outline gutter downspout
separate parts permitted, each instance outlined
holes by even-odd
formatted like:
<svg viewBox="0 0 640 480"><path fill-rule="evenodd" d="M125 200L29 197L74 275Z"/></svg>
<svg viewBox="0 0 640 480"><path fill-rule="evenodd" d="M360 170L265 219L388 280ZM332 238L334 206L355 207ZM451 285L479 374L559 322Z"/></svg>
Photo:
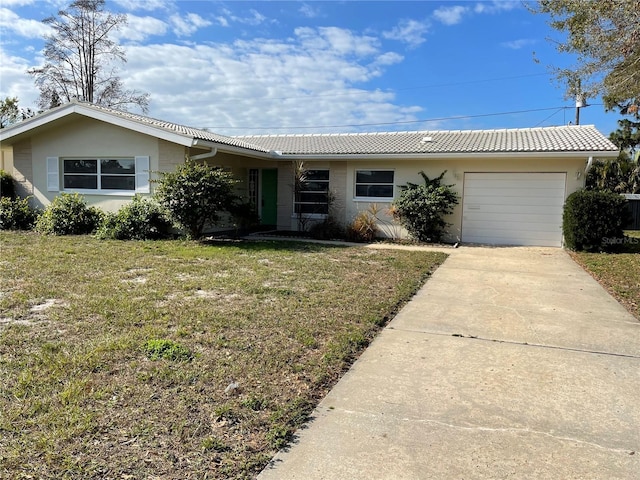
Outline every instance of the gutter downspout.
<svg viewBox="0 0 640 480"><path fill-rule="evenodd" d="M213 157L217 154L217 148L211 148L213 149L209 152L189 157L190 160L201 160Z"/></svg>

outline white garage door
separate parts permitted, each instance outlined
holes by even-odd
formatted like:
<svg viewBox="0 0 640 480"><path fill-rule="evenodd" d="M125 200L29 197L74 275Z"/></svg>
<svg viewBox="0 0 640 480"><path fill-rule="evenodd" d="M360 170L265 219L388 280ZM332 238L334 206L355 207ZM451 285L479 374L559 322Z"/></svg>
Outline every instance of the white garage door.
<svg viewBox="0 0 640 480"><path fill-rule="evenodd" d="M505 245L562 246L562 215L565 196L565 173L465 173L464 184L462 232L462 242Z"/></svg>

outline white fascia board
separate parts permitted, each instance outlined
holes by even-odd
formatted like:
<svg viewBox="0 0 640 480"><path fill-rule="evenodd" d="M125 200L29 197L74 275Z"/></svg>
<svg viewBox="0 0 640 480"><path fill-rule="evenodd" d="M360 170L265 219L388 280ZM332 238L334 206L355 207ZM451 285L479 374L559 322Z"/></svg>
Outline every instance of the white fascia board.
<svg viewBox="0 0 640 480"><path fill-rule="evenodd" d="M551 152L515 152L485 152L453 153L433 153L411 154L329 154L325 155L287 154L282 155L279 160L295 161L296 160L319 161L360 161L383 160L431 160L454 159L494 159L498 158L513 159L514 157L523 158L574 158L587 159L588 157L603 158L616 158L619 152L605 151L575 151L569 152L565 151Z"/></svg>
<svg viewBox="0 0 640 480"><path fill-rule="evenodd" d="M63 106L35 116L12 126L0 130L0 141L5 141L51 122L61 118L65 117L74 112L72 104L67 104Z"/></svg>
<svg viewBox="0 0 640 480"><path fill-rule="evenodd" d="M165 140L174 143L185 146L191 146L193 141L192 137L168 131L162 128L146 125L136 121L123 118L103 112L75 103L68 103L56 109L54 109L22 122L14 126L0 130L0 141L5 141L17 136L46 125L57 120L73 114L76 114L95 119L113 125Z"/></svg>

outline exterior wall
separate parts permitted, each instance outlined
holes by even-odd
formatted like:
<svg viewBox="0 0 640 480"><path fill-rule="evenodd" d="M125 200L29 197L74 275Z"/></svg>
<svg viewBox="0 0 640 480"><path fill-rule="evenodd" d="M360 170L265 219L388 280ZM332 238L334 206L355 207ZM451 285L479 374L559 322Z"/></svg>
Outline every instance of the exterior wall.
<svg viewBox="0 0 640 480"><path fill-rule="evenodd" d="M420 184L424 181L418 172L424 171L430 179L436 177L446 170L443 183L452 185L460 200L453 213L445 220L451 224L445 240L451 242L459 241L461 236L464 175L467 172L559 172L566 173L567 183L565 187L565 197L584 186L584 170L588 154L583 159L551 158L530 158L515 156L511 158L493 158L471 157L467 159L417 160L391 160L332 162L330 187L336 198L344 200L344 215L338 218L346 224L350 223L360 211L369 209L375 204L381 235L388 237L404 237L407 233L398 226L388 212L391 202L381 201L360 200L355 198L355 170L394 170L394 199L400 194L400 186L410 182ZM306 162L307 168L321 168L326 164L319 162ZM343 176L344 182L339 180Z"/></svg>
<svg viewBox="0 0 640 480"><path fill-rule="evenodd" d="M21 197L29 196L34 194L33 175L32 152L31 142L27 140L16 144L13 147L13 177L16 184L16 194Z"/></svg>
<svg viewBox="0 0 640 480"><path fill-rule="evenodd" d="M48 205L59 192L48 192L47 187L46 157L119 157L149 156L150 164L150 171L158 171L161 146L157 138L145 135L126 129L90 119L82 118L50 129L31 139L31 171L27 177L32 179L33 186L34 204L43 207ZM106 211L115 211L130 201L135 193L98 194L83 193L87 204L96 206Z"/></svg>
<svg viewBox="0 0 640 480"><path fill-rule="evenodd" d="M294 198L293 184L294 182L294 171L292 162L283 162L278 165L278 203L277 226L277 230L286 230L297 229L297 222L295 219L293 202Z"/></svg>
<svg viewBox="0 0 640 480"><path fill-rule="evenodd" d="M13 175L13 148L10 146L2 146L0 149L0 170L3 170L9 174Z"/></svg>
<svg viewBox="0 0 640 480"><path fill-rule="evenodd" d="M330 206L330 213L339 219L346 219L348 199L346 195L347 175L347 162L331 162L329 166L330 170L329 189L332 196L333 203Z"/></svg>
<svg viewBox="0 0 640 480"><path fill-rule="evenodd" d="M168 172L175 171L176 167L177 166L184 163L187 150L181 145L175 144L164 140L158 139L158 165L157 170L159 171ZM153 179L157 179L157 174L150 177Z"/></svg>

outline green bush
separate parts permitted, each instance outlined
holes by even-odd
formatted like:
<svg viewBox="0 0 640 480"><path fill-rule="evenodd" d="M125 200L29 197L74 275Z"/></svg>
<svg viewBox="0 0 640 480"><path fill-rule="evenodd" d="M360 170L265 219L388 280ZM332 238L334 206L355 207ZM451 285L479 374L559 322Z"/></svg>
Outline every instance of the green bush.
<svg viewBox="0 0 640 480"><path fill-rule="evenodd" d="M151 199L146 199L136 195L131 203L125 205L116 213L107 213L97 232L98 238L107 239L130 240L155 240L169 237L172 223L158 203Z"/></svg>
<svg viewBox="0 0 640 480"><path fill-rule="evenodd" d="M76 193L72 194L68 194L62 193L54 199L52 203L46 208L40 216L36 224L36 230L43 234L62 235L76 235L89 234L95 231L102 221L103 213L97 208L87 206L82 196Z"/></svg>
<svg viewBox="0 0 640 480"><path fill-rule="evenodd" d="M5 197L9 198L14 199L16 198L15 187L14 181L12 176L7 172L3 170L0 170L0 199Z"/></svg>
<svg viewBox="0 0 640 480"><path fill-rule="evenodd" d="M20 199L18 198L3 197L0 197L0 230L32 230L35 224L38 216L38 211L29 205L29 198Z"/></svg>
<svg viewBox="0 0 640 480"><path fill-rule="evenodd" d="M401 187L402 190L399 197L393 202L394 215L407 230L412 237L422 242L439 242L443 235L448 224L444 221L443 217L452 213L454 207L458 202L458 197L452 189L452 185L443 185L441 181L447 171L434 179L429 179L425 173L421 171L420 175L424 178L424 186L411 183Z"/></svg>
<svg viewBox="0 0 640 480"><path fill-rule="evenodd" d="M566 246L570 249L578 251L591 251L614 250L624 237L623 228L628 222L628 211L626 207L626 200L621 195L605 191L595 191L581 190L570 194L564 205L563 218L563 232Z"/></svg>
<svg viewBox="0 0 640 480"><path fill-rule="evenodd" d="M156 197L160 203L169 213L174 220L194 239L202 237L206 225L215 225L220 219L220 214L229 210L236 200L233 190L236 183L231 174L219 168L212 167L192 161L188 161L177 167L176 172L160 172L161 177L156 190Z"/></svg>

